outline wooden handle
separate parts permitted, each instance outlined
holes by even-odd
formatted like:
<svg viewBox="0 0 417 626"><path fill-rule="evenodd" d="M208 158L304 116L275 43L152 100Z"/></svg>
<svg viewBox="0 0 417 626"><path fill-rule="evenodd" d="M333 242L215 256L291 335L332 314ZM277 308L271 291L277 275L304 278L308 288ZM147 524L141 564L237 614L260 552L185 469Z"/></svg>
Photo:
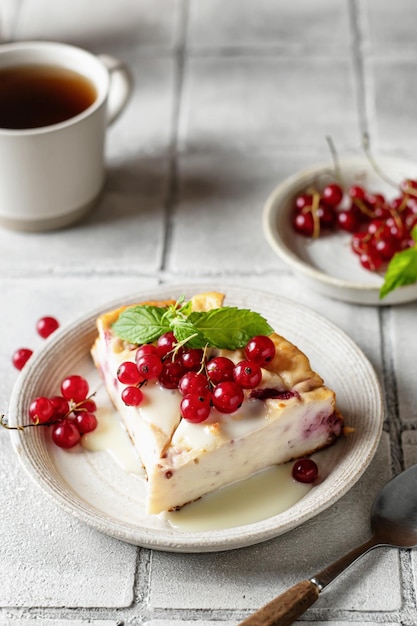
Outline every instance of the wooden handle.
<svg viewBox="0 0 417 626"><path fill-rule="evenodd" d="M289 626L313 604L317 599L319 595L319 590L317 586L309 580L300 582L277 597L253 614L239 624L237 626Z"/></svg>

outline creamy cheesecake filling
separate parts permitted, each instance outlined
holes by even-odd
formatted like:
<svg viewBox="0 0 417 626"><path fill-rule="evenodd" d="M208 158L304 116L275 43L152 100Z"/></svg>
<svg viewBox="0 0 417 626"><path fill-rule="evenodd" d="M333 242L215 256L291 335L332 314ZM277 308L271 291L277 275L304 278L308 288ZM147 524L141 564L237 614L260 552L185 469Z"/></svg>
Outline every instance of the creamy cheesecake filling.
<svg viewBox="0 0 417 626"><path fill-rule="evenodd" d="M122 362L135 360L136 347L113 336L110 325L117 317L118 312L111 312L98 319L99 336L92 349L92 356L101 373L113 403L120 414L137 453L146 471L148 483L147 513L157 513L178 508L218 488L237 481L271 465L279 464L307 455L331 444L342 432L343 420L336 410L334 392L325 387L319 375L311 370L309 359L292 344L278 335L270 335L276 346L276 355L268 366L262 369L262 380L255 390L245 390L244 404L233 414L223 414L212 408L209 418L202 423L192 423L180 417L181 393L176 389L172 390L162 387L158 382L148 381L141 387L144 397L143 402L137 407L126 406L120 397L124 386L117 380L117 369ZM243 350L210 349L208 356L226 356L236 364L244 358Z"/></svg>

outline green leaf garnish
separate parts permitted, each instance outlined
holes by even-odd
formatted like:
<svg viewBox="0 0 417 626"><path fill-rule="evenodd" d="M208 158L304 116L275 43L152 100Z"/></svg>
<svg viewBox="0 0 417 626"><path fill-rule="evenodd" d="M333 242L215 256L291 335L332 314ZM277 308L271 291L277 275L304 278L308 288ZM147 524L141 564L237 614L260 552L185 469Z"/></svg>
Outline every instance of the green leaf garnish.
<svg viewBox="0 0 417 626"><path fill-rule="evenodd" d="M191 312L191 302L181 303L181 307L177 305L166 308L147 305L139 305L125 309L113 325L113 332L121 339L137 344L151 343L159 338L163 334L169 331L173 332L178 342L187 343L189 347L202 348L208 345L213 347L229 349L233 350L245 346L250 339L257 335L270 335L274 330L261 315L248 309L240 309L236 307L222 307L205 312Z"/></svg>
<svg viewBox="0 0 417 626"><path fill-rule="evenodd" d="M203 335L209 345L214 347L221 348L236 349L245 345L250 339L256 335L267 335L271 334L273 330L262 316L247 309L240 309L236 307L222 307L205 312L195 312L191 313L189 319L197 330Z"/></svg>
<svg viewBox="0 0 417 626"><path fill-rule="evenodd" d="M384 298L392 291L401 286L413 284L417 281L417 226L415 226L411 233L416 245L395 254L389 264L385 276L384 282L380 290L379 295L380 299Z"/></svg>
<svg viewBox="0 0 417 626"><path fill-rule="evenodd" d="M139 306L130 307L124 310L112 327L115 334L122 339L130 342L136 344L150 343L156 340L160 336L171 329L170 322L170 315L167 315L167 309L165 308L147 305L137 305Z"/></svg>

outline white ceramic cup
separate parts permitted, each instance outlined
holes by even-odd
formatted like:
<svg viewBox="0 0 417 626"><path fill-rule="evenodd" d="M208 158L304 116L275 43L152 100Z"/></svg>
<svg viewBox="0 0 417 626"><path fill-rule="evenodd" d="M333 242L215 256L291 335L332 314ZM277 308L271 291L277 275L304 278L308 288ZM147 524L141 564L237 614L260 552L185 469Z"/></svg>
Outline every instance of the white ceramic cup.
<svg viewBox="0 0 417 626"><path fill-rule="evenodd" d="M65 227L79 220L94 206L100 196L105 177L104 151L106 127L116 119L128 101L132 88L130 75L124 64L111 56L97 56L85 50L65 44L53 42L35 41L0 45L0 69L30 65L62 67L74 71L90 80L95 87L97 95L93 103L79 114L62 122L37 128L15 130L0 128L0 226L14 230L37 232Z"/></svg>

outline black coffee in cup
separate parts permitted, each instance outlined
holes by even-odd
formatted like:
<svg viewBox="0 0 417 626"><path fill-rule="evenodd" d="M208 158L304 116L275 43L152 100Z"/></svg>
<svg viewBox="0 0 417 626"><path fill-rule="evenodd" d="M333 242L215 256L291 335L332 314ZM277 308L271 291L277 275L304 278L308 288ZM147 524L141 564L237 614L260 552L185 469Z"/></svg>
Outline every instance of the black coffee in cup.
<svg viewBox="0 0 417 626"><path fill-rule="evenodd" d="M97 96L96 88L91 81L77 72L63 67L44 65L26 65L0 69L0 128L7 129L25 129L38 128L59 123L78 115L89 107L95 100Z"/></svg>

